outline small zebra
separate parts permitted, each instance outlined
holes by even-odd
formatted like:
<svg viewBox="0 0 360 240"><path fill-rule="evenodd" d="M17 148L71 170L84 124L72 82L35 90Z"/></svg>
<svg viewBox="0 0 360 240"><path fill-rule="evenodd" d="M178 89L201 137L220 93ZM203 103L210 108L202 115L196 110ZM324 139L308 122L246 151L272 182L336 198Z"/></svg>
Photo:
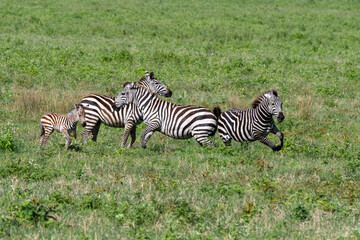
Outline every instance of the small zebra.
<svg viewBox="0 0 360 240"><path fill-rule="evenodd" d="M178 139L187 139L193 137L201 146L205 144L209 146L216 146L207 138L215 134L217 127L217 118L211 111L205 108L196 106L183 106L179 105L159 99L156 94L152 92L148 89L134 82L125 83L125 84L123 89L116 99L114 108L120 108L126 106L126 104L133 103L138 106L144 117L144 121L147 126L141 135L142 143L142 147L145 148L149 139L155 131L159 131L167 136Z"/></svg>
<svg viewBox="0 0 360 240"><path fill-rule="evenodd" d="M49 137L54 130L61 133L65 136L66 142L65 146L67 150L71 142L71 139L69 133L71 130L75 139L76 139L76 129L78 120L84 126L86 126L85 116L85 112L83 106L79 104L74 104L75 108L73 109L65 115L54 113L53 112L45 114L41 117L40 122L41 136L39 144L39 150L43 144L45 145Z"/></svg>
<svg viewBox="0 0 360 240"><path fill-rule="evenodd" d="M226 146L231 146L231 138L238 142L249 141L255 141L257 140L268 146L274 151L279 151L283 145L283 135L276 126L272 117L274 115L279 123L283 121L285 117L282 111L282 102L276 90L270 90L260 95L252 104L252 108L245 110L234 108L222 113L219 107L214 108L214 112L218 119L218 131L221 138ZM277 146L266 138L270 132L278 136L280 140L280 145Z"/></svg>
<svg viewBox="0 0 360 240"><path fill-rule="evenodd" d="M89 133L92 133L91 140L96 141L101 123L111 127L120 128L125 127L121 145L123 149L128 139L129 134L131 134L131 141L127 148L132 146L136 139L136 126L142 122L142 115L136 105L130 104L118 111L114 111L112 106L115 102L115 97L96 94L92 94L83 98L80 103L85 105L86 121L87 124L82 134L83 140L86 144ZM150 73L146 72L146 75L140 79L138 83L148 88L162 96L168 97L172 97L172 91L164 84L159 80L155 78L153 72Z"/></svg>

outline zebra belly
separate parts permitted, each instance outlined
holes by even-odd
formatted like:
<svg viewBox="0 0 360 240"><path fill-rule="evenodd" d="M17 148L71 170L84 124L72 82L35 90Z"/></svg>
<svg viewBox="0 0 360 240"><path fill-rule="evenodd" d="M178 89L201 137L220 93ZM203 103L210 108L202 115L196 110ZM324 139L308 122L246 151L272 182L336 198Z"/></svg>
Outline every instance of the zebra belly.
<svg viewBox="0 0 360 240"><path fill-rule="evenodd" d="M166 129L163 129L159 131L167 136L177 139L188 139L192 137L192 135L191 131L187 130L183 132L181 133L183 134L174 134L174 132L167 131Z"/></svg>
<svg viewBox="0 0 360 240"><path fill-rule="evenodd" d="M99 120L104 124L108 126L117 128L121 128L125 127L125 123L129 120L131 119L133 121L137 124L141 123L142 119L138 116L136 114L132 114L132 112L129 112L128 109L124 108L119 111L98 110L98 109L91 110L87 110L86 113L87 118L87 122L94 126Z"/></svg>

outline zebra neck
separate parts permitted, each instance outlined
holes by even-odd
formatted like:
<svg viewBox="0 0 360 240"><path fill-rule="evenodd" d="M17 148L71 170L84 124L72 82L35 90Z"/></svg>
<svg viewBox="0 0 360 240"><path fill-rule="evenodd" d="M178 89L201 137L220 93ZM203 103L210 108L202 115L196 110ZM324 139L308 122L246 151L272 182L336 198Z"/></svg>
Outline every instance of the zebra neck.
<svg viewBox="0 0 360 240"><path fill-rule="evenodd" d="M71 127L72 130L76 125L78 121L75 120L73 115L68 115L67 119L68 119L70 127Z"/></svg>
<svg viewBox="0 0 360 240"><path fill-rule="evenodd" d="M266 104L262 104L260 105L256 108L258 112L261 116L263 120L272 120L272 115L268 110L268 105Z"/></svg>
<svg viewBox="0 0 360 240"><path fill-rule="evenodd" d="M140 94L136 100L137 100L137 104L141 110L142 111L143 111L153 104L154 101L159 100L155 95L149 92L146 92L146 94Z"/></svg>
<svg viewBox="0 0 360 240"><path fill-rule="evenodd" d="M75 125L78 120L76 120L77 118L77 112L76 114L75 110L73 110L67 114L67 118L69 122L69 123L71 126Z"/></svg>

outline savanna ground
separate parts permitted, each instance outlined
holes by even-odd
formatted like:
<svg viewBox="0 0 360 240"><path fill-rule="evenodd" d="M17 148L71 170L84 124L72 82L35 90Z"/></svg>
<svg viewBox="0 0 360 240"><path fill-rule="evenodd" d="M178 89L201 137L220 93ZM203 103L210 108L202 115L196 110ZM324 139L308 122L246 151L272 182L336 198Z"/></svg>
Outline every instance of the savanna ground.
<svg viewBox="0 0 360 240"><path fill-rule="evenodd" d="M360 68L360 1L354 1L137 1L93 0L35 1L3 0L0 4L0 211L0 238L19 239L104 239L127 238L174 239L252 238L301 239L336 239L360 237L360 150L359 146ZM119 149L123 130L101 126L98 141L83 145L80 139L73 141L71 149L65 152L63 135L54 132L43 150L37 151L40 132L38 124L41 115L50 111L65 113L87 93L117 95L125 81L137 81L146 70L151 71L174 91L172 102L205 106L211 109L218 105L224 110L234 107L248 108L255 97L265 90L277 89L283 101L285 121L277 126L285 135L285 147L278 153L259 143L233 143L233 147L225 148L217 134L212 138L219 148L201 148L193 139L184 141L171 139L159 133L154 134L145 150L140 147L139 136L145 125L139 125L134 149ZM78 125L78 136L84 129Z"/></svg>

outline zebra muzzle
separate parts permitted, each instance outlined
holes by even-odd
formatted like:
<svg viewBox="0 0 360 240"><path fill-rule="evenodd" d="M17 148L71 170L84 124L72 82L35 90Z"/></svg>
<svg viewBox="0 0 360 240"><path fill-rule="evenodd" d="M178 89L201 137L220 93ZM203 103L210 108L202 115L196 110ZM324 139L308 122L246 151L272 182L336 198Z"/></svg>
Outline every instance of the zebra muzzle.
<svg viewBox="0 0 360 240"><path fill-rule="evenodd" d="M119 111L120 109L120 107L117 107L115 103L114 104L113 102L112 107L114 111Z"/></svg>
<svg viewBox="0 0 360 240"><path fill-rule="evenodd" d="M281 122L285 119L285 117L282 112L280 112L277 117L277 121L280 123Z"/></svg>
<svg viewBox="0 0 360 240"><path fill-rule="evenodd" d="M167 93L163 96L167 97L171 97L172 95L172 91L171 90L167 88Z"/></svg>

